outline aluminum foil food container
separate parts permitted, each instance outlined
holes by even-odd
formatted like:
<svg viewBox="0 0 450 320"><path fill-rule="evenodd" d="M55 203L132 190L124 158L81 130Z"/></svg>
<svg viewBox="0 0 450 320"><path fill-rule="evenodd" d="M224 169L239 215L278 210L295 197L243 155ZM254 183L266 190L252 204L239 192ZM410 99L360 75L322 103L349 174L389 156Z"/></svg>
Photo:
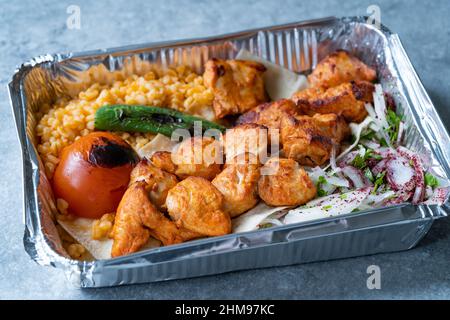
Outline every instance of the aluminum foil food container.
<svg viewBox="0 0 450 320"><path fill-rule="evenodd" d="M422 155L429 155L434 171L446 179L450 177L450 147L448 134L403 48L398 36L384 27L379 28L366 22L364 17L328 18L269 27L209 38L155 43L89 52L48 55L37 57L19 67L9 85L11 103L22 149L24 198L25 249L33 260L42 265L49 265L62 269L73 284L83 287L98 287L176 279L222 273L237 270L294 264L410 249L427 233L434 220L447 215L450 210L448 201L442 206L434 206L406 204L305 223L282 226L256 231L198 240L176 245L152 249L113 259L85 262L71 260L64 250L54 224L55 202L36 148L37 142L35 134L36 114L43 103L52 103L57 96L66 95L73 96L93 82L110 82L115 73L143 74L152 63L162 66L188 65L201 74L205 62L211 57L234 58L240 49L244 48L263 58L300 73L306 73L315 67L319 60L337 49L346 49L377 69L380 83L394 98L407 126L405 146Z"/></svg>

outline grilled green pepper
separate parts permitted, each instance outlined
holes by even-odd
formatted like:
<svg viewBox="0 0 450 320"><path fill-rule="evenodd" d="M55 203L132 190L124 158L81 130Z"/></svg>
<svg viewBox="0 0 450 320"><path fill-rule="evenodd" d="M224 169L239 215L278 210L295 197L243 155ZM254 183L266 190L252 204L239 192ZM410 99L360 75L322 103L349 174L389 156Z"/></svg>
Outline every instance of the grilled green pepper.
<svg viewBox="0 0 450 320"><path fill-rule="evenodd" d="M217 129L223 132L226 128L216 123L194 116L183 113L172 109L149 106L127 105L107 105L98 109L95 115L95 128L99 130L133 132L152 133L156 134L159 133L170 137L176 129L184 129L189 130L192 135L194 128L194 122L199 121L203 132L209 129Z"/></svg>

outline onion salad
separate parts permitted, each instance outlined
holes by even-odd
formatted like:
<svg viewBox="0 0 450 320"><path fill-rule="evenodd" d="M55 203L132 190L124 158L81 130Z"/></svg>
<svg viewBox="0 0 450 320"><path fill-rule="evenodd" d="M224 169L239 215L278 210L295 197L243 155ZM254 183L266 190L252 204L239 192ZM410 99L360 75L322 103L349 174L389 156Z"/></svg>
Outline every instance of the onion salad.
<svg viewBox="0 0 450 320"><path fill-rule="evenodd" d="M374 94L374 104L365 104L368 116L361 124L351 123L350 127L353 137L353 143L338 155L334 147L330 160L330 164L325 167L307 168L310 177L317 187L317 198L301 207L272 213L264 219L259 221L258 228L309 221L348 214L359 211L406 203L419 204L429 204L442 205L448 197L449 185L446 179L440 178L431 170L431 160L408 149L401 145L404 137L405 127L403 117L395 112L395 106L389 105L385 101L390 101L383 92L381 85L377 84Z"/></svg>

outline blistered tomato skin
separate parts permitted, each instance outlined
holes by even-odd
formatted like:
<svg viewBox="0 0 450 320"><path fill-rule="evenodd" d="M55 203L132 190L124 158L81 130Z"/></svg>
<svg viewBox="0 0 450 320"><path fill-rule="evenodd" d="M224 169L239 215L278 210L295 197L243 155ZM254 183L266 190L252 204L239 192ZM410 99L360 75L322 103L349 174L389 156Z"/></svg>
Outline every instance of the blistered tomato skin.
<svg viewBox="0 0 450 320"><path fill-rule="evenodd" d="M64 199L69 205L69 213L86 218L99 219L103 214L114 212L128 186L131 171L139 159L132 147L119 137L105 132L95 132L79 139L62 151L61 160L55 171L53 182L55 197Z"/></svg>

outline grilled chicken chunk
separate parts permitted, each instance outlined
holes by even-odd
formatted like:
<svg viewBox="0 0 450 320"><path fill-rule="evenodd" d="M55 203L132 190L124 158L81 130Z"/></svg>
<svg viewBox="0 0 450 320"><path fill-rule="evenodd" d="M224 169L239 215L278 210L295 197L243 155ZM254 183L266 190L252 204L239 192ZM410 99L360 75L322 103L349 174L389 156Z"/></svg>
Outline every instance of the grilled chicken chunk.
<svg viewBox="0 0 450 320"><path fill-rule="evenodd" d="M172 174L176 174L177 167L173 161L172 158L172 153L168 151L156 151L150 158L150 160L154 166Z"/></svg>
<svg viewBox="0 0 450 320"><path fill-rule="evenodd" d="M279 129L280 137L279 142L286 157L294 159L305 165L321 165L330 158L333 144L338 144L349 135L349 128L343 117L333 113L327 114L316 114L312 116L300 115L297 108L292 101L286 100L282 100L277 102L261 105L241 116L238 120L240 124L235 128L241 128L245 126L250 127L252 122L263 124L273 129ZM240 133L235 135L243 141L244 134ZM273 140L273 131L269 137Z"/></svg>
<svg viewBox="0 0 450 320"><path fill-rule="evenodd" d="M223 161L222 150L220 142L212 138L195 136L182 142L173 153L167 152L156 152L152 155L151 160L154 165L166 171L174 174L180 178L184 179L189 176L196 176L211 180L221 171L221 165Z"/></svg>
<svg viewBox="0 0 450 320"><path fill-rule="evenodd" d="M342 117L335 114L324 114L326 115L317 114L312 117L306 116L291 116L283 117L282 121L281 138L284 155L289 158L296 160L302 165L313 166L322 165L330 158L333 146L338 144L349 135L350 131L348 126Z"/></svg>
<svg viewBox="0 0 450 320"><path fill-rule="evenodd" d="M352 81L367 81L372 82L376 80L376 71L366 65L357 58L345 51L340 50L329 55L321 61L319 63L314 70L309 76L308 78L310 86L315 87L321 87L325 89L340 85L340 84Z"/></svg>
<svg viewBox="0 0 450 320"><path fill-rule="evenodd" d="M204 178L191 176L182 181L169 191L166 201L166 205L170 216L178 226L209 236L215 236L227 234L231 232L231 223L230 216L223 211L223 195L209 181Z"/></svg>
<svg viewBox="0 0 450 320"><path fill-rule="evenodd" d="M165 245L178 243L201 237L203 235L182 228L178 228L175 223L167 218L160 212L156 208L149 200L145 181L139 181L130 185L123 197L118 207L112 232L113 242L111 256L116 257L132 253L137 251L145 245L151 236L161 241Z"/></svg>
<svg viewBox="0 0 450 320"><path fill-rule="evenodd" d="M262 167L261 176L258 183L258 190L260 198L267 204L273 206L295 206L304 204L314 198L317 192L316 188L306 172L297 162L291 159L276 158L272 158Z"/></svg>
<svg viewBox="0 0 450 320"><path fill-rule="evenodd" d="M233 218L243 213L252 208L258 203L259 199L257 189L257 185L260 175L260 165L256 159L252 159L254 155L246 153L241 156L239 155L229 162L231 163L226 165L223 171L212 180L212 184L221 192L224 197L224 201L223 210L229 214Z"/></svg>
<svg viewBox="0 0 450 320"><path fill-rule="evenodd" d="M292 100L284 99L281 100L262 104L256 107L240 116L237 120L237 125L243 124L254 123L265 126L271 129L280 129L281 121L281 117L288 115L299 115L299 110L296 105Z"/></svg>
<svg viewBox="0 0 450 320"><path fill-rule="evenodd" d="M247 111L261 103L267 101L267 97L262 76L266 69L262 64L253 61L235 60L223 60L214 58L208 61L205 65L205 71L203 76L205 85L213 90L214 96L213 107L217 118L222 118L227 115L239 114Z"/></svg>
<svg viewBox="0 0 450 320"><path fill-rule="evenodd" d="M328 89L324 89L320 87L313 87L296 93L292 98L296 104L301 113L308 115L313 115L317 113L325 114L332 113L344 116L347 121L359 123L365 119L367 113L364 104L373 102L373 97L374 85L365 81L356 81L341 84Z"/></svg>
<svg viewBox="0 0 450 320"><path fill-rule="evenodd" d="M255 160L261 161L267 157L269 140L268 131L266 127L253 123L248 123L235 126L231 129L228 129L224 137L224 150L226 157L226 164L238 155L242 155L246 153L250 153L256 156Z"/></svg>
<svg viewBox="0 0 450 320"><path fill-rule="evenodd" d="M134 183L139 181L143 181L147 184L145 187L148 193L148 196L151 202L156 206L158 210L162 211L166 210L165 206L165 202L167 195L168 191L178 183L178 180L175 175L164 171L151 164L148 160L145 159L140 161L132 171L130 177L130 185Z"/></svg>

